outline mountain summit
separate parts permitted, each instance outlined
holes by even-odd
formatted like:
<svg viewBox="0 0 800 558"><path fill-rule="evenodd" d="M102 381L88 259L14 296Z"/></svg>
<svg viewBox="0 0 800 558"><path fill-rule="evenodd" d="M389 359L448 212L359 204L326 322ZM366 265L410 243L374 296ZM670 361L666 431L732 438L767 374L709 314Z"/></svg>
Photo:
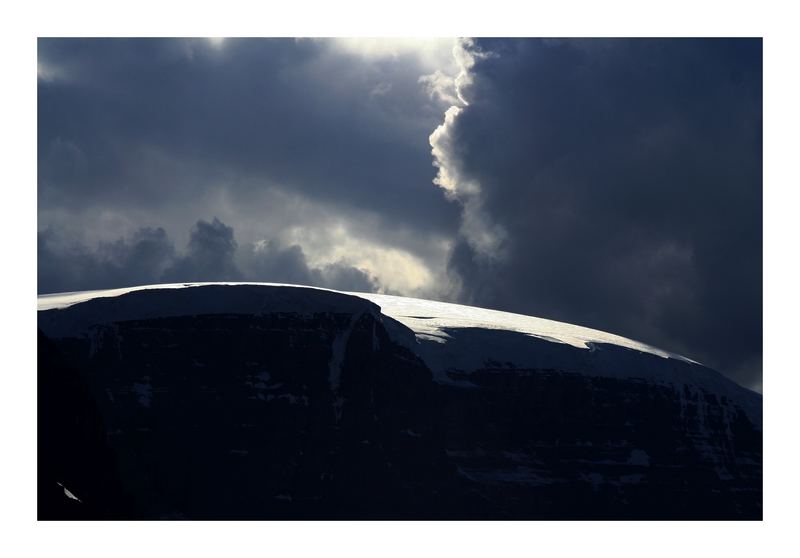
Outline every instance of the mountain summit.
<svg viewBox="0 0 800 558"><path fill-rule="evenodd" d="M762 397L696 362L629 339L583 327L509 313L416 299L283 285L218 283L168 285L39 296L39 515L41 519L96 518L277 519L756 519L761 517L762 447Z"/></svg>

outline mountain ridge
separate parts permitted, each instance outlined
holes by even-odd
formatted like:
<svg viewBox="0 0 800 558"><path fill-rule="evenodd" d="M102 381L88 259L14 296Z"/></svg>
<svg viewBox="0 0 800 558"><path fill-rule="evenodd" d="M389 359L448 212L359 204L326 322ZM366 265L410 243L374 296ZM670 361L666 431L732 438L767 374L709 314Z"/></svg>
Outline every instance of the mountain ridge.
<svg viewBox="0 0 800 558"><path fill-rule="evenodd" d="M286 286L213 284L181 289L144 289L73 303L87 294L70 295L72 303L38 312L41 341L39 396L45 398L42 440L77 439L67 444L106 457L103 471L81 477L81 456L57 455L40 476L43 495L54 491L57 505L40 505L40 517L63 517L63 487L86 503L105 491L92 479L97 475L120 496L91 516L216 519L317 518L627 519L756 518L761 514L761 398L700 364L591 340L584 348L515 331L488 327L453 327L440 312L436 335L417 332L386 312L386 306L342 292ZM64 373L86 387L77 409L53 390ZM61 425L88 421L92 424L65 433ZM85 439L85 432L106 431L106 437ZM65 303L54 297L43 297L48 305Z"/></svg>

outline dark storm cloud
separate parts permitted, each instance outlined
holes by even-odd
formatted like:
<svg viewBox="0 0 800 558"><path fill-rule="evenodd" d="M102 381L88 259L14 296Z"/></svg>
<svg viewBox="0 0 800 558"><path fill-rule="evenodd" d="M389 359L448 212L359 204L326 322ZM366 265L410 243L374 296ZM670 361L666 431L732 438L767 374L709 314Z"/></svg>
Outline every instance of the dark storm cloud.
<svg viewBox="0 0 800 558"><path fill-rule="evenodd" d="M305 254L299 245L293 245L284 249L276 240L271 240L264 245L251 247L250 255L250 263L254 276L273 282L306 285L313 285L318 277L314 276L308 266Z"/></svg>
<svg viewBox="0 0 800 558"><path fill-rule="evenodd" d="M108 243L102 243L93 251L78 243L63 240L50 228L38 233L38 293L45 293L95 289L153 283L158 281L167 266L171 265L175 257L174 247L163 229L142 228L135 232L129 240L121 239Z"/></svg>
<svg viewBox="0 0 800 558"><path fill-rule="evenodd" d="M256 246L239 247L233 229L215 218L210 221L200 220L193 226L186 249L178 253L163 229L141 228L131 238L101 243L94 249L75 243L64 244L50 228L38 234L38 293L49 293L173 282L218 281L257 281L311 285L350 291L375 292L380 288L377 280L365 271L341 261L318 267L309 266L301 246L295 245L283 248L275 239Z"/></svg>
<svg viewBox="0 0 800 558"><path fill-rule="evenodd" d="M337 262L323 266L318 272L321 277L320 284L332 289L360 292L375 292L378 288L378 282L365 271L349 265L343 262Z"/></svg>
<svg viewBox="0 0 800 558"><path fill-rule="evenodd" d="M577 41L480 41L478 48L495 54L477 59L466 95L469 103L448 130L448 142L457 147L450 162L462 180L480 184L477 211L489 222L503 227L502 257L493 261L479 255L467 235L462 237L450 256L449 269L470 302L582 324L640 339L703 361L747 385L760 385L762 268L761 95L761 40L587 40Z"/></svg>
<svg viewBox="0 0 800 558"><path fill-rule="evenodd" d="M339 290L363 292L374 292L378 290L378 282L365 271L342 262L336 262L316 268L310 267L301 246L295 244L285 248L276 240L271 241L254 246L242 257L246 260L244 265L249 271L248 276L251 280L306 285L314 285Z"/></svg>
<svg viewBox="0 0 800 558"><path fill-rule="evenodd" d="M268 188L284 189L334 208L355 208L383 217L383 228L411 228L422 234L447 234L455 228L458 211L430 186L431 174L428 135L442 114L418 82L421 67L411 55L367 60L332 47L330 41L227 39L220 48L206 40L44 40L39 40L39 208L84 211L87 206L155 211L169 221L180 213L185 227L199 213L217 213L205 197L225 183L229 201L238 208L258 200L258 194Z"/></svg>
<svg viewBox="0 0 800 558"><path fill-rule="evenodd" d="M238 245L234 237L233 227L227 226L215 218L211 223L202 220L198 221L192 231L186 253L175 262L164 274L164 279L169 282L189 282L197 280L210 281L235 281L241 279L241 273L235 263L234 258Z"/></svg>

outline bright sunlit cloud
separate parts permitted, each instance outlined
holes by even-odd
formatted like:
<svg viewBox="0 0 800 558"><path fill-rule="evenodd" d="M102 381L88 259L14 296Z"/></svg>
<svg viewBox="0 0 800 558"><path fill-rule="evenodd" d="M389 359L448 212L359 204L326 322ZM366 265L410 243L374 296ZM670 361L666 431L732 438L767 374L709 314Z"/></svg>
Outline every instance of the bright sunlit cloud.
<svg viewBox="0 0 800 558"><path fill-rule="evenodd" d="M457 43L456 39L448 38L407 37L382 39L362 37L358 38L338 38L332 40L334 47L340 50L369 59L394 59L405 56L415 56L419 62L422 70L429 72L437 70L449 73L455 69L453 57L453 48Z"/></svg>
<svg viewBox="0 0 800 558"><path fill-rule="evenodd" d="M286 232L283 239L284 243L301 245L306 253L310 264L319 267L343 261L374 276L385 291L419 295L434 292L436 288L436 271L430 269L421 258L402 248L382 245L354 235L342 221L326 228L293 227ZM440 249L443 257L449 248L449 244L441 243Z"/></svg>

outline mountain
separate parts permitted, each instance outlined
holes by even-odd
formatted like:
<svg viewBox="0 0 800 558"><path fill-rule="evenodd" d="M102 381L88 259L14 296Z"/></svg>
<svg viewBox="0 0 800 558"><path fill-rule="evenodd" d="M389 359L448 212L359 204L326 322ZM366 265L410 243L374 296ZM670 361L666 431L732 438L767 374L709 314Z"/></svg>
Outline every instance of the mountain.
<svg viewBox="0 0 800 558"><path fill-rule="evenodd" d="M409 298L282 285L217 283L168 285L42 296L38 299L39 519L100 518L151 519L760 519L762 515L762 398L701 364L622 337L582 327L515 314Z"/></svg>

